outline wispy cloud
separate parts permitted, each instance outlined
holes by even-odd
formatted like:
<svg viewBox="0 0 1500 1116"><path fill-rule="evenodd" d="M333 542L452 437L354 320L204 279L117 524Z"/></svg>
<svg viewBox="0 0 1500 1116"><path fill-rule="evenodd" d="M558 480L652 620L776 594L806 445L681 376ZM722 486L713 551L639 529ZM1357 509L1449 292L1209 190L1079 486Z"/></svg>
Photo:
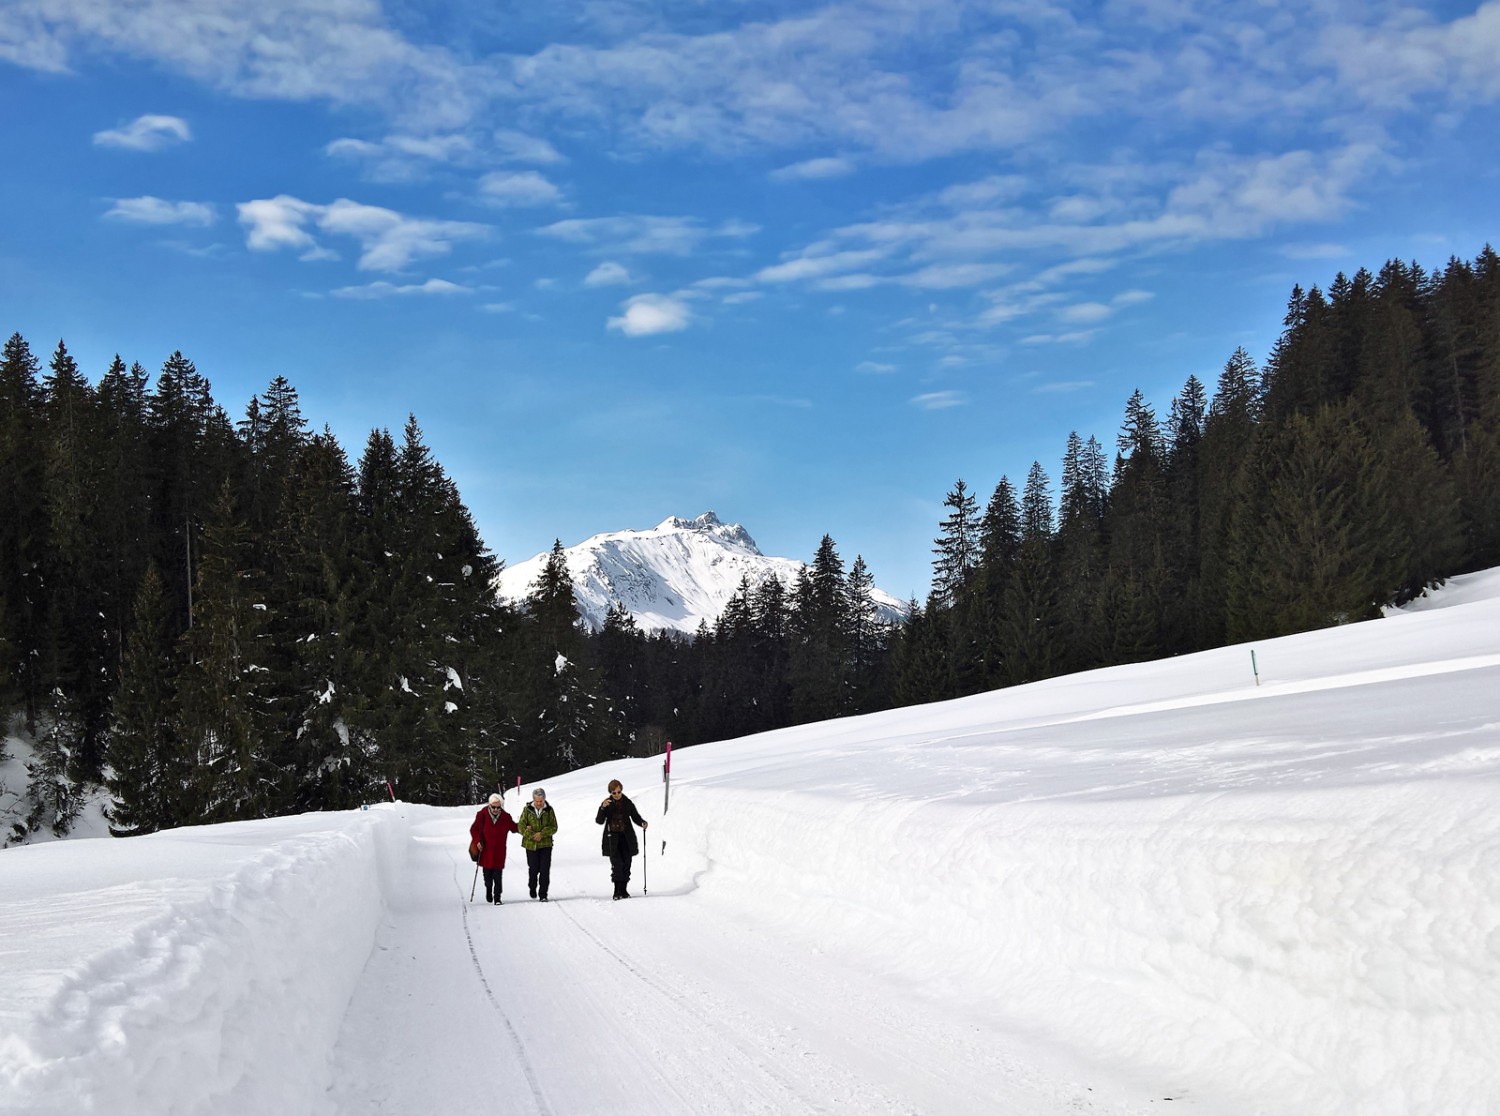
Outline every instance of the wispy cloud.
<svg viewBox="0 0 1500 1116"><path fill-rule="evenodd" d="M1345 245L1328 242L1321 243L1294 243L1281 246L1281 254L1287 258L1297 260L1331 260L1348 258L1351 253Z"/></svg>
<svg viewBox="0 0 1500 1116"><path fill-rule="evenodd" d="M1052 334L1046 333L1032 334L1021 339L1022 344L1030 346L1037 346L1057 344L1085 344L1093 339L1097 335L1097 330L1080 330Z"/></svg>
<svg viewBox="0 0 1500 1116"><path fill-rule="evenodd" d="M449 254L455 242L482 238L489 234L488 226L466 222L434 220L408 217L391 210L340 199L328 205L313 204L287 195L253 201L238 204L239 222L246 228L247 246L254 251L272 251L287 248L311 253L323 249L310 230L356 239L362 249L358 264L361 270L400 271L416 259Z"/></svg>
<svg viewBox="0 0 1500 1116"><path fill-rule="evenodd" d="M953 390L947 390L920 394L914 397L910 401L912 405L924 410L942 410L967 405L969 399L964 393Z"/></svg>
<svg viewBox="0 0 1500 1116"><path fill-rule="evenodd" d="M0 7L0 58L42 71L67 72L79 56L109 51L149 61L163 69L240 96L288 101L324 100L336 104L378 105L427 132L469 120L489 98L494 76L443 49L413 44L392 28L380 4L334 0L260 0L250 6L230 0L134 0L129 4L57 3L53 0L11 0Z"/></svg>
<svg viewBox="0 0 1500 1116"><path fill-rule="evenodd" d="M334 297L361 300L368 300L425 295L466 295L474 293L471 288L434 278L419 284L396 285L386 281L378 281L368 284L334 289L331 293Z"/></svg>
<svg viewBox="0 0 1500 1116"><path fill-rule="evenodd" d="M856 165L852 160L840 157L822 157L807 160L780 168L770 173L769 178L775 182L823 180L847 176L855 171Z"/></svg>
<svg viewBox="0 0 1500 1116"><path fill-rule="evenodd" d="M595 267L584 279L584 286L589 287L629 284L631 280L630 274L626 268L614 261L606 261Z"/></svg>
<svg viewBox="0 0 1500 1116"><path fill-rule="evenodd" d="M482 177L479 184L480 197L490 204L509 207L524 206L557 205L561 203L562 195L558 188L540 173L535 171L506 172L491 172Z"/></svg>
<svg viewBox="0 0 1500 1116"><path fill-rule="evenodd" d="M641 294L628 300L622 305L623 314L608 319L607 328L619 331L630 338L680 331L687 328L691 321L691 310L687 303L676 297L654 294Z"/></svg>
<svg viewBox="0 0 1500 1116"><path fill-rule="evenodd" d="M863 249L832 252L816 250L761 269L753 276L756 280L766 283L780 283L823 278L841 272L852 271L883 259L887 253L879 249Z"/></svg>
<svg viewBox="0 0 1500 1116"><path fill-rule="evenodd" d="M566 158L549 142L543 138L512 130L501 130L494 133L493 138L498 157L505 161L541 165L554 165L567 162Z"/></svg>
<svg viewBox="0 0 1500 1116"><path fill-rule="evenodd" d="M93 136L93 143L98 146L137 151L154 152L192 139L190 128L186 120L175 116L146 114L119 128L96 132Z"/></svg>
<svg viewBox="0 0 1500 1116"><path fill-rule="evenodd" d="M744 222L730 221L711 226L697 218L626 215L618 217L570 219L553 223L536 230L540 235L614 254L630 255L647 254L687 255L698 249L707 241L715 239L742 240L759 232L758 227Z"/></svg>
<svg viewBox="0 0 1500 1116"><path fill-rule="evenodd" d="M117 199L104 216L108 218L149 225L174 225L209 226L215 222L217 215L214 207L208 203L185 201L168 201L151 195L128 199Z"/></svg>
<svg viewBox="0 0 1500 1116"><path fill-rule="evenodd" d="M1056 312L1057 318L1064 322L1076 324L1087 324L1101 321L1111 316L1113 312L1112 307L1096 302L1087 302L1059 308Z"/></svg>
<svg viewBox="0 0 1500 1116"><path fill-rule="evenodd" d="M423 135L394 134L375 141L348 137L333 140L324 149L325 155L358 164L369 177L377 181L402 182L425 178L434 166L471 165L480 156L470 136L455 133Z"/></svg>
<svg viewBox="0 0 1500 1116"><path fill-rule="evenodd" d="M864 361L856 365L855 370L860 373L885 375L896 372L899 367L893 364L871 361Z"/></svg>

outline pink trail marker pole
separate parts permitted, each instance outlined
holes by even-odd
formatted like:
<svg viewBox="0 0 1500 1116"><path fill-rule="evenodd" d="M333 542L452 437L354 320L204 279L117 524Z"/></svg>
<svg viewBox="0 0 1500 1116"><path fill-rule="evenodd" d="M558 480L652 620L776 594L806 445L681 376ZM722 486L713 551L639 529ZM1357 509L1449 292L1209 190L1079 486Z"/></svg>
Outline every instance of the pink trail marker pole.
<svg viewBox="0 0 1500 1116"><path fill-rule="evenodd" d="M669 806L670 786L671 742L667 741L663 769L664 795L664 806L663 813L666 814Z"/></svg>

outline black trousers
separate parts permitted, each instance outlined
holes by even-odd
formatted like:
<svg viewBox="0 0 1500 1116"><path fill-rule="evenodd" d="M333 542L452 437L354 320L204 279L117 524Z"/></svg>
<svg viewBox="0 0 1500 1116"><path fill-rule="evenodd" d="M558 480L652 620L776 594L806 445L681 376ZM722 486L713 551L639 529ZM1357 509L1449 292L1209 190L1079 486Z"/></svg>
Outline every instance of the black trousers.
<svg viewBox="0 0 1500 1116"><path fill-rule="evenodd" d="M490 901L501 893L502 885L502 869L482 868L485 886L486 900Z"/></svg>
<svg viewBox="0 0 1500 1116"><path fill-rule="evenodd" d="M625 895L631 873L632 854L623 851L611 853L610 859L611 867L611 878L614 883L616 896Z"/></svg>
<svg viewBox="0 0 1500 1116"><path fill-rule="evenodd" d="M551 847L526 850L528 866L528 881L529 893L534 897L547 899L550 882L550 867L553 851Z"/></svg>

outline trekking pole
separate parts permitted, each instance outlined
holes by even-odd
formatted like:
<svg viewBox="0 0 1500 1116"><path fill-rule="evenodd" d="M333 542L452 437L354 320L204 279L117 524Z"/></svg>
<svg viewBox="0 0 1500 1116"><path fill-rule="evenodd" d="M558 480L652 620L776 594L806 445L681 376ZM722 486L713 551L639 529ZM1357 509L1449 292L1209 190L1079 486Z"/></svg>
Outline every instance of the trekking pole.
<svg viewBox="0 0 1500 1116"><path fill-rule="evenodd" d="M474 879L471 885L470 903L472 903L474 898L475 892L477 885L477 879L480 867L476 860L476 865Z"/></svg>
<svg viewBox="0 0 1500 1116"><path fill-rule="evenodd" d="M643 895L649 894L649 842L645 840L642 841L643 868Z"/></svg>

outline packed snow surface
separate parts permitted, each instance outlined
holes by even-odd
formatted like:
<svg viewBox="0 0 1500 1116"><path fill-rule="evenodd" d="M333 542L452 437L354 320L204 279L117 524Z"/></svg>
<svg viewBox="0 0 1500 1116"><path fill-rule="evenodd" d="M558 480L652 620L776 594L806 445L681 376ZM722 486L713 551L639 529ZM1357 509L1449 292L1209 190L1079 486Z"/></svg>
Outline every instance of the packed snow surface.
<svg viewBox="0 0 1500 1116"><path fill-rule="evenodd" d="M626 530L595 535L563 551L582 621L595 632L601 629L610 606L621 603L644 632L673 631L692 635L704 621L712 628L744 578L753 589L774 575L790 590L806 563L792 559L763 555L743 525L722 523L711 510L691 520L672 516L649 530ZM550 557L542 554L502 570L496 582L500 597L517 603L526 599ZM905 605L888 593L874 588L871 593L879 618L887 623L905 615Z"/></svg>
<svg viewBox="0 0 1500 1116"><path fill-rule="evenodd" d="M549 904L526 897L524 856L512 841L503 906L472 902L466 830L475 810L377 804L366 810L14 848L0 854L0 1111L7 1113L611 1113L1159 1113L1479 1116L1500 1110L1500 571L1469 576L1385 620L1255 644L1258 685L1247 646L1084 674L955 701L675 751L669 811L664 812L661 756L542 779L561 821ZM628 901L612 903L594 815L609 778L618 777L651 823Z"/></svg>

